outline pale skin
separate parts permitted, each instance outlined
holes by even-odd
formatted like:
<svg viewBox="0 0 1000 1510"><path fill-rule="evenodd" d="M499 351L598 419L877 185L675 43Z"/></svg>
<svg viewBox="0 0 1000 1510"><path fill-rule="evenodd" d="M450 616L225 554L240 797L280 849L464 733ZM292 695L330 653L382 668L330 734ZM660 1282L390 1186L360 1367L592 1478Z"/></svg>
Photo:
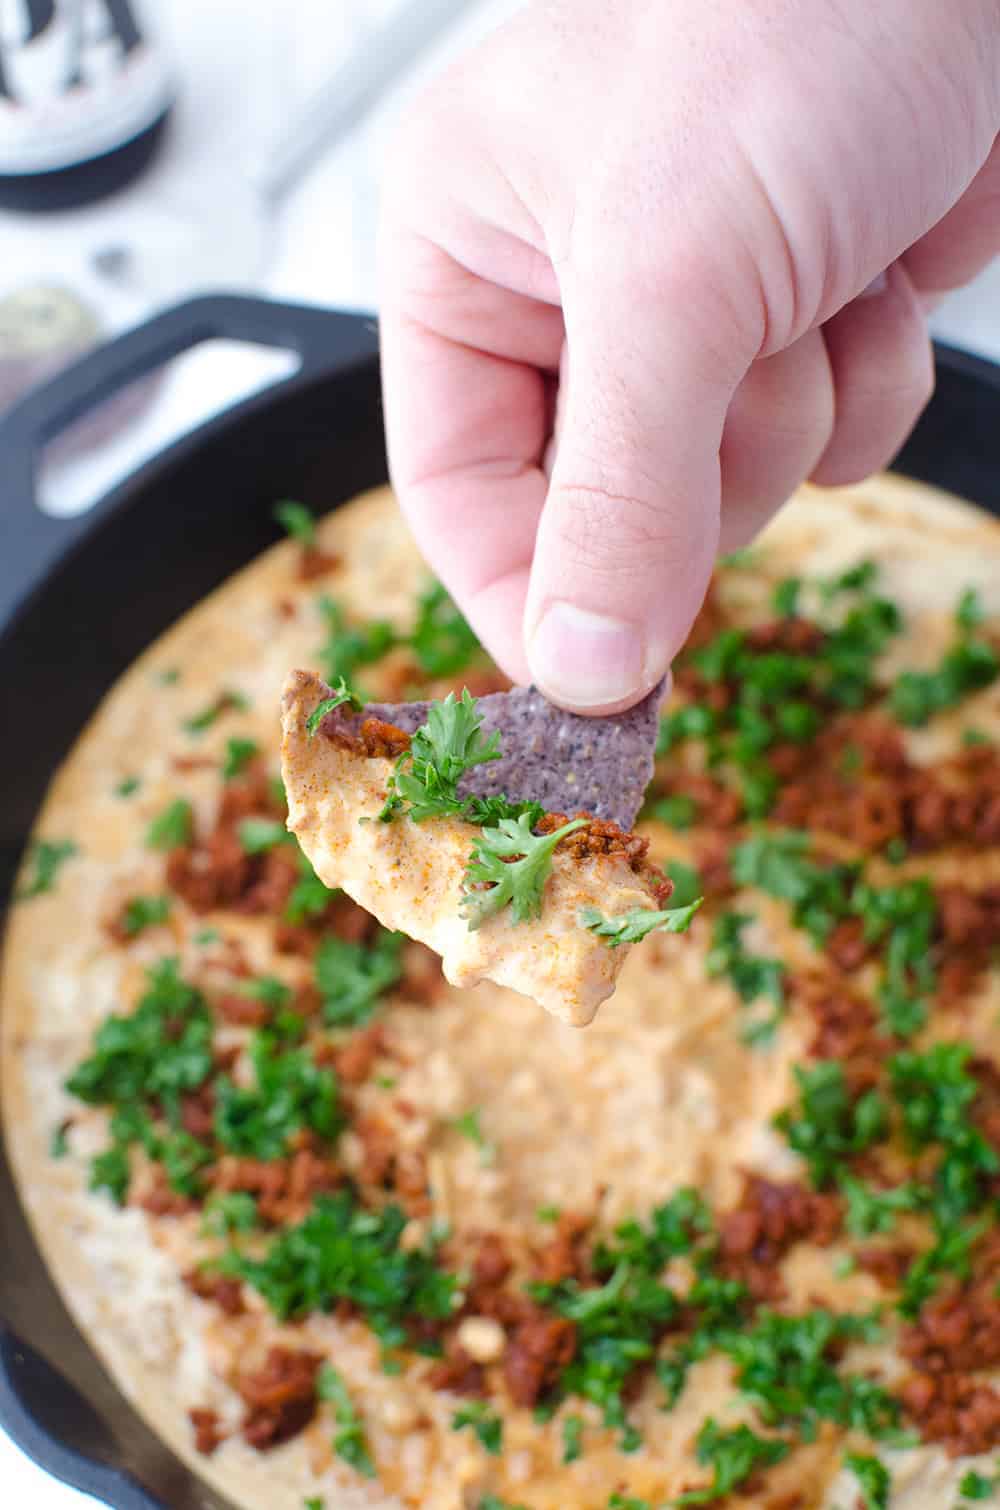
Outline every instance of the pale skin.
<svg viewBox="0 0 1000 1510"><path fill-rule="evenodd" d="M387 184L381 245L383 370L392 477L421 547L498 662L518 682L533 681L560 705L591 715L629 707L664 675L701 603L716 554L748 542L805 477L826 485L857 481L889 462L929 399L934 384L926 315L940 295L970 279L1000 251L1000 0L533 0L420 98L400 132Z"/></svg>

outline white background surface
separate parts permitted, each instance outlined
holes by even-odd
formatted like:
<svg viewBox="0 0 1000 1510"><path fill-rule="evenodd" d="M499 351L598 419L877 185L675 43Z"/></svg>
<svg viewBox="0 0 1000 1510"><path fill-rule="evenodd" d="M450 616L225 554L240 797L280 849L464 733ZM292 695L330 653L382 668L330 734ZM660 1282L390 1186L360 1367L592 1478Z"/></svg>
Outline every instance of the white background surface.
<svg viewBox="0 0 1000 1510"><path fill-rule="evenodd" d="M74 214L43 219L0 214L0 296L40 277L66 283L95 300L109 329L120 328L151 312L149 299L123 294L109 296L88 270L92 253L114 241L163 245L185 225L201 225L202 286L251 285L285 298L363 309L375 308L374 239L379 163L400 104L442 60L514 9L515 0L468 0L468 14L352 137L318 163L286 202L279 222L261 236L249 177L294 104L323 83L350 46L407 0L160 0L154 9L177 61L182 91L168 148L154 172L114 201ZM274 360L242 349L196 353L175 364L145 420L96 460L52 476L47 505L65 511L91 501L145 454L276 373ZM1000 262L972 288L950 298L935 320L936 332L945 339L1000 360ZM0 1432L0 1504L13 1510L65 1510L95 1504L38 1472ZM180 297L196 288L167 287L163 291Z"/></svg>

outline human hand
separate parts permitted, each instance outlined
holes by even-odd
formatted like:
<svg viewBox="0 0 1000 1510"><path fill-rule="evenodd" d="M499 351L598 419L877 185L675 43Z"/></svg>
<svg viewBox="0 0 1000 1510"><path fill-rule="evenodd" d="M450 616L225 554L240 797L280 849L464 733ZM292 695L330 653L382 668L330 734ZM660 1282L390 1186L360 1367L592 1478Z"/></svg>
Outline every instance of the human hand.
<svg viewBox="0 0 1000 1510"><path fill-rule="evenodd" d="M1000 250L1000 2L992 0L596 0L548 0L530 5L437 83L404 124L387 187L382 238L382 343L386 414L393 479L421 546L495 658L516 681L533 681L555 701L580 712L605 713L631 705L663 675L700 606L717 551L746 543L806 476L826 485L858 480L891 459L931 394L933 377L925 317L932 298L968 279Z"/></svg>

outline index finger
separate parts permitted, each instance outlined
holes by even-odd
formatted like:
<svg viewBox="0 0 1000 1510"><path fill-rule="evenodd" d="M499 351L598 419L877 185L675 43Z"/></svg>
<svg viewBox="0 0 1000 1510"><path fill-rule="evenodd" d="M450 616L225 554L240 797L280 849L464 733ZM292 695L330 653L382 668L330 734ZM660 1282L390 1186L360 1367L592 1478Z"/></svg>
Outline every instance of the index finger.
<svg viewBox="0 0 1000 1510"><path fill-rule="evenodd" d="M530 680L523 640L523 614L536 532L548 486L542 463L550 426L549 375L557 370L564 332L559 308L476 275L434 244L409 233L395 235L385 248L381 340L385 417L393 482L421 549L497 663L516 683Z"/></svg>

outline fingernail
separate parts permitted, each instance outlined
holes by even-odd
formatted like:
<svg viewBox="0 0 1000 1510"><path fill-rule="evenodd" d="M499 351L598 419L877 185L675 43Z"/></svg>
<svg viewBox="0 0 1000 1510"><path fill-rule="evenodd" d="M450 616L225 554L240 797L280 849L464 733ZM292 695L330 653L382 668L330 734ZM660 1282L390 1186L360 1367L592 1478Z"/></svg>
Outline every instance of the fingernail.
<svg viewBox="0 0 1000 1510"><path fill-rule="evenodd" d="M876 276L858 297L864 299L877 297L882 295L887 291L889 284L888 273L883 271Z"/></svg>
<svg viewBox="0 0 1000 1510"><path fill-rule="evenodd" d="M528 659L536 684L556 701L580 708L598 707L635 696L643 687L643 642L635 625L584 610L566 601L552 601L533 633L528 646Z"/></svg>

